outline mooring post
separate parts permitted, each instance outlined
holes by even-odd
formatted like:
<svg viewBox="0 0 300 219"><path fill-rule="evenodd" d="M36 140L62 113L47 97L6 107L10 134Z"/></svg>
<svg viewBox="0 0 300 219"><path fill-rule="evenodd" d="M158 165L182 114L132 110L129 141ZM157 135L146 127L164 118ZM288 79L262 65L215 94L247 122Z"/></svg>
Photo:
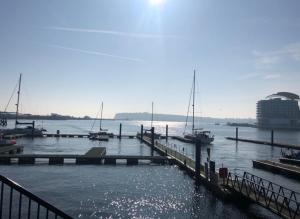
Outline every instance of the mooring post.
<svg viewBox="0 0 300 219"><path fill-rule="evenodd" d="M274 143L274 130L271 130L271 145L275 144Z"/></svg>
<svg viewBox="0 0 300 219"><path fill-rule="evenodd" d="M195 148L196 146L196 150L195 165L196 181L197 182L199 182L200 178L201 164L201 141L196 141Z"/></svg>
<svg viewBox="0 0 300 219"><path fill-rule="evenodd" d="M166 125L166 142L168 142L168 125Z"/></svg>
<svg viewBox="0 0 300 219"><path fill-rule="evenodd" d="M236 127L236 141L238 141L238 127Z"/></svg>
<svg viewBox="0 0 300 219"><path fill-rule="evenodd" d="M121 140L122 130L122 123L120 123L119 130L119 140Z"/></svg>
<svg viewBox="0 0 300 219"><path fill-rule="evenodd" d="M33 121L32 124L32 139L34 137L35 123L35 121Z"/></svg>
<svg viewBox="0 0 300 219"><path fill-rule="evenodd" d="M151 156L153 156L154 148L154 127L152 127L151 130Z"/></svg>
<svg viewBox="0 0 300 219"><path fill-rule="evenodd" d="M140 135L141 139L141 144L143 141L143 125L141 125L141 137Z"/></svg>

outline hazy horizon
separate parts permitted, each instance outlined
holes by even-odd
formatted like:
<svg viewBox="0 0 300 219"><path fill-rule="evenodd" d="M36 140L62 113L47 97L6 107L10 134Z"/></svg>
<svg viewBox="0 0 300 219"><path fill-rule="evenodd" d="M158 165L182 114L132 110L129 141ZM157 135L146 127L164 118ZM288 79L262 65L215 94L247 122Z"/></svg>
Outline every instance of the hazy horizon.
<svg viewBox="0 0 300 219"><path fill-rule="evenodd" d="M284 91L300 94L300 39L300 1L267 0L239 1L192 0L188 1L178 0L112 0L108 1L90 0L73 1L69 0L55 1L32 0L22 1L18 0L12 1L5 0L0 2L0 75L2 83L0 90L0 109L4 109L18 80L19 73L23 74L21 93L20 113L25 113L45 115L52 113L66 115L95 117L103 100L104 104L103 118L112 118L117 112L150 112L153 100L155 113L186 115L192 83L193 69L197 71L196 116L219 118L255 118L256 102L271 94ZM16 94L10 104L7 111L15 111Z"/></svg>

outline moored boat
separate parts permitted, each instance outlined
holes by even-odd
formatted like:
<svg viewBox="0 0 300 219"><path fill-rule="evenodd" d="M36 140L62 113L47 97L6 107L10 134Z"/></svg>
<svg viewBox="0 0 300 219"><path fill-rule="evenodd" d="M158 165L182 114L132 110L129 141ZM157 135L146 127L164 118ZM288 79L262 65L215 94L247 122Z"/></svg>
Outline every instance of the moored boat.
<svg viewBox="0 0 300 219"><path fill-rule="evenodd" d="M184 132L184 138L192 141L193 143L200 142L203 144L209 144L214 141L214 135L212 135L210 131L208 131L200 129L196 129L195 126L194 116L195 112L194 105L195 107L195 86L196 74L194 69L193 83L192 87L193 91L193 95L192 110L192 133L189 133L185 134ZM185 127L187 127L188 116L187 114L186 125Z"/></svg>
<svg viewBox="0 0 300 219"><path fill-rule="evenodd" d="M103 107L103 101L101 104L101 111L100 124L100 128L98 132L90 132L89 135L89 139L92 140L104 141L108 141L111 136L113 137L113 134L111 133L106 132L109 130L105 129L102 129L102 123Z"/></svg>

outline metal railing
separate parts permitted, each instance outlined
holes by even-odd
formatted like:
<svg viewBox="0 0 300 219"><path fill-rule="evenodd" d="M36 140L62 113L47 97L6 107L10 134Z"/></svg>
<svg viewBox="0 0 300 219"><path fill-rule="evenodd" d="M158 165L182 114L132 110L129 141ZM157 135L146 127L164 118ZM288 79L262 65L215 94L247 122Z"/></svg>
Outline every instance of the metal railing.
<svg viewBox="0 0 300 219"><path fill-rule="evenodd" d="M253 201L271 210L275 213L286 218L300 218L300 205L299 201L300 197L300 194L296 192L277 184L247 172L242 175L234 174L229 173L226 182L225 180L225 185L231 188L252 200Z"/></svg>
<svg viewBox="0 0 300 219"><path fill-rule="evenodd" d="M73 218L49 203L38 197L21 186L15 182L1 175L0 176L1 185L0 206L0 219L13 218L38 218L36 219L43 218L56 218L70 219Z"/></svg>

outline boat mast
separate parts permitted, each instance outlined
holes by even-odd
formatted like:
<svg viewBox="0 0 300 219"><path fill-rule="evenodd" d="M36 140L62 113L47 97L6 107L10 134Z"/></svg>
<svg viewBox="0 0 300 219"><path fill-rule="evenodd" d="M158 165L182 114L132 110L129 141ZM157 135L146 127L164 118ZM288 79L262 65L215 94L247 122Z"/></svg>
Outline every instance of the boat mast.
<svg viewBox="0 0 300 219"><path fill-rule="evenodd" d="M103 108L103 101L101 104L101 111L100 124L100 132L102 129L102 122Z"/></svg>
<svg viewBox="0 0 300 219"><path fill-rule="evenodd" d="M151 121L151 129L153 126L153 101L152 103L152 108Z"/></svg>
<svg viewBox="0 0 300 219"><path fill-rule="evenodd" d="M20 72L19 81L18 89L17 96L18 94L17 98L16 111L15 125L15 129L17 127L18 121L19 107L20 94L21 84L22 75Z"/></svg>
<svg viewBox="0 0 300 219"><path fill-rule="evenodd" d="M192 111L193 109L192 116L192 132L194 135L194 112L195 98L195 70L194 70L193 85L193 96Z"/></svg>

